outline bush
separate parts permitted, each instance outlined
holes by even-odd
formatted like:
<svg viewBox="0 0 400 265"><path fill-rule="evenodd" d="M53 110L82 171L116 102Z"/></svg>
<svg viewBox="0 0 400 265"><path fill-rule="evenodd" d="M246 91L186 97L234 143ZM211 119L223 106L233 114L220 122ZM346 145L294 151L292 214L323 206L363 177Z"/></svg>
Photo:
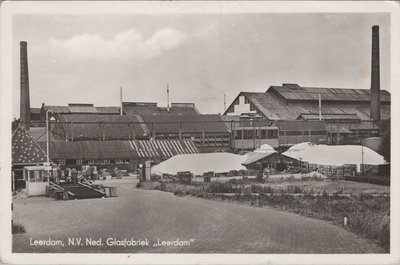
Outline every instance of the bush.
<svg viewBox="0 0 400 265"><path fill-rule="evenodd" d="M289 193L298 194L303 192L303 190L299 187L295 185L290 185L288 186L287 187L287 192Z"/></svg>
<svg viewBox="0 0 400 265"><path fill-rule="evenodd" d="M12 221L12 234L25 233L26 231L23 225L17 223Z"/></svg>

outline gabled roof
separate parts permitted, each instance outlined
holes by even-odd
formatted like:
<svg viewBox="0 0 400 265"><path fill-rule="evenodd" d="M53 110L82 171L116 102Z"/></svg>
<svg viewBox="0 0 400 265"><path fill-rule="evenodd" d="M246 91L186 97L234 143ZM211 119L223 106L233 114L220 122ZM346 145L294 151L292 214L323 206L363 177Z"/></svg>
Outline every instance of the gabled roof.
<svg viewBox="0 0 400 265"><path fill-rule="evenodd" d="M153 158L158 157L165 158L180 154L190 154L199 153L193 141L185 140L180 141L176 140L155 140L147 141L131 140L133 141L124 140L122 141L92 141L50 142L50 157L55 160L76 159L84 159L88 160L101 159L121 159L144 158Z"/></svg>
<svg viewBox="0 0 400 265"><path fill-rule="evenodd" d="M27 130L19 126L13 133L12 138L12 165L19 164L38 164L43 163L47 161L47 157L45 151L36 143L32 137L27 131Z"/></svg>
<svg viewBox="0 0 400 265"><path fill-rule="evenodd" d="M246 154L246 158L247 157L245 161L241 163L242 165L246 166L250 164L254 163L267 157L272 155L273 154L278 153L275 151L273 152L264 153L254 152L250 152Z"/></svg>
<svg viewBox="0 0 400 265"><path fill-rule="evenodd" d="M303 87L299 87L291 90L287 87L281 87L271 86L265 93L255 92L242 92L236 97L244 96L254 105L257 110L270 120L296 120L302 114L306 114L319 113L318 93L315 97L316 91L325 92L326 96L322 101L322 113L327 115L330 114L336 115L345 114L356 114L360 120L370 120L370 102L365 100L367 96L370 97L369 90L359 89L349 89L350 93L346 94L348 89L334 89L312 88L304 88L306 96L301 94ZM383 120L390 119L390 95L387 91L381 90L381 116ZM333 97L335 91L339 91L342 96ZM348 96L350 100L339 100L344 95ZM360 100L354 100L357 94Z"/></svg>

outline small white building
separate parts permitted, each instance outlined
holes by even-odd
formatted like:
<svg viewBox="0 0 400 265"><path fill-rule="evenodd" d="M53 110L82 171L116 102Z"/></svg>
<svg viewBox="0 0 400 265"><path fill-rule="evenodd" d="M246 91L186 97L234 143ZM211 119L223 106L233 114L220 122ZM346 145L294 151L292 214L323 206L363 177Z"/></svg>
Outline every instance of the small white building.
<svg viewBox="0 0 400 265"><path fill-rule="evenodd" d="M30 196L39 196L46 195L46 186L49 185L51 167L49 166L25 166L23 170L23 175L26 182L26 193Z"/></svg>

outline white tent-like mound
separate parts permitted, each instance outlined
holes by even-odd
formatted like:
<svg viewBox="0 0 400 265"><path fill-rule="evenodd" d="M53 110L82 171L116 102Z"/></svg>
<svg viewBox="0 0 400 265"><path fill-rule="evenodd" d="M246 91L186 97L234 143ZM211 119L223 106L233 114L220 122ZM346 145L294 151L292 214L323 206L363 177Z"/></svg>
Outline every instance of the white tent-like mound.
<svg viewBox="0 0 400 265"><path fill-rule="evenodd" d="M199 154L191 154L177 155L152 167L152 175L173 174L183 171L189 171L196 175L201 175L206 172L213 171L216 173L228 172L231 170L241 170L246 169L241 163L245 160L246 156L244 154L243 156L229 153L203 153Z"/></svg>
<svg viewBox="0 0 400 265"><path fill-rule="evenodd" d="M267 144L264 144L262 145L258 148L254 150L254 152L259 153L274 153L276 152L273 147Z"/></svg>
<svg viewBox="0 0 400 265"><path fill-rule="evenodd" d="M314 164L323 165L327 165L340 166L346 164L354 164L359 165L363 163L366 164L375 165L384 164L385 162L383 157L371 149L367 147L363 147L359 145L334 145L330 146L326 145L313 145L302 143L292 147L294 149L290 149L283 153L284 155L310 163Z"/></svg>

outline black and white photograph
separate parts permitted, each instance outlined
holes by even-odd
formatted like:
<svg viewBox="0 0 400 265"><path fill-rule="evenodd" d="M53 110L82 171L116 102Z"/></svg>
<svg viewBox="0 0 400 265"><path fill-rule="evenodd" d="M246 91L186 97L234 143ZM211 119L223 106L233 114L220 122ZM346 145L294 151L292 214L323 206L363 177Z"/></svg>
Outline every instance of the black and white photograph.
<svg viewBox="0 0 400 265"><path fill-rule="evenodd" d="M205 1L183 2L66 2L18 1L1 3L1 80L1 212L9 214L2 218L2 262L9 263L152 263L155 253L159 262L196 264L254 263L267 262L291 264L296 262L366 264L399 264L399 187L397 158L399 119L399 2L363 2L209 2Z"/></svg>

